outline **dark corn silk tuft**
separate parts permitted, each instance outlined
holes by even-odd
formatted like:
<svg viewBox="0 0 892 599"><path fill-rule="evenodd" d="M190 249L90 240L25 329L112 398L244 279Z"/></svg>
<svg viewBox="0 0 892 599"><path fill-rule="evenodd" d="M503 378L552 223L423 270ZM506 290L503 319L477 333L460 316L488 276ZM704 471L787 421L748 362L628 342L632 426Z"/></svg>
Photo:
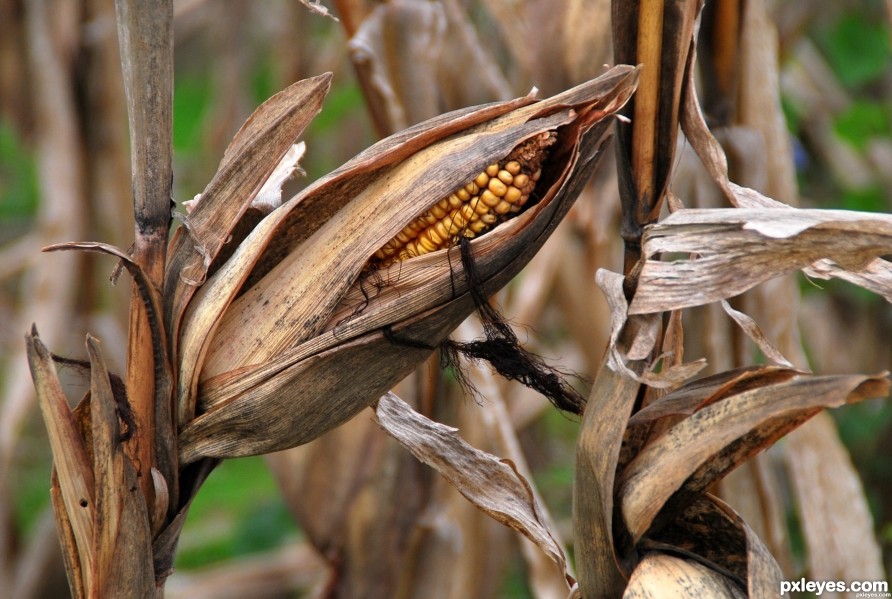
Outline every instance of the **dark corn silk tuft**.
<svg viewBox="0 0 892 599"><path fill-rule="evenodd" d="M456 245L460 238L474 238L519 213L527 203L541 174L541 166L547 156L548 149L556 142L556 132L548 131L531 138L518 146L503 161L492 163L471 181L460 187L419 216L379 250L375 254L370 261L372 268L383 268L394 263Z"/></svg>

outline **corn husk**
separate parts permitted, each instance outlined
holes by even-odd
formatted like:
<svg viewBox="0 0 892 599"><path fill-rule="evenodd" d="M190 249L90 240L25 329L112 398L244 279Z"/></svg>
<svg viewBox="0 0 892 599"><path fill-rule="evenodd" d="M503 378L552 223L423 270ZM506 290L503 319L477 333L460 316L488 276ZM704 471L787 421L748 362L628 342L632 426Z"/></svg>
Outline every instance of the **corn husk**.
<svg viewBox="0 0 892 599"><path fill-rule="evenodd" d="M541 200L523 214L470 242L485 291L490 294L509 281L532 256L561 219L584 184L609 129L609 115L621 107L634 89L637 70L618 66L600 78L542 102L529 97L444 115L386 139L290 200L259 223L227 261L202 285L185 312L179 337L178 416L183 426L179 456L186 463L205 457L225 457L263 453L302 444L345 421L372 402L422 360L474 309L456 248L446 249L374 272L375 292L368 293L367 263L372 254L425 209L471 178L491 162L505 157L518 144L545 131L558 131L558 141L537 188Z"/></svg>

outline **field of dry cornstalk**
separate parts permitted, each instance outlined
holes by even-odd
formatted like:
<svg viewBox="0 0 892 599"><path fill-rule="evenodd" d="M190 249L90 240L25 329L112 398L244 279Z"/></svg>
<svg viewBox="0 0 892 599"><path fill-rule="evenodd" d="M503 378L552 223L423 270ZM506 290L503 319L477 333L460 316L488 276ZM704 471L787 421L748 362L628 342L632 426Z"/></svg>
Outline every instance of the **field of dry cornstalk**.
<svg viewBox="0 0 892 599"><path fill-rule="evenodd" d="M675 597L775 597L785 580L886 581L892 562L892 411L888 402L892 359L892 108L891 4L873 1L795 3L766 0L345 0L256 2L219 0L0 0L0 571L0 595L12 597L276 597L429 599ZM201 530L240 526L248 539L262 536L262 507L236 524L189 512L203 501L225 509L229 494L212 495L212 482L232 463L249 464L266 479L245 475L231 490L244 498L270 480L293 533L259 550L232 551L195 569L177 556L201 543Z"/></svg>

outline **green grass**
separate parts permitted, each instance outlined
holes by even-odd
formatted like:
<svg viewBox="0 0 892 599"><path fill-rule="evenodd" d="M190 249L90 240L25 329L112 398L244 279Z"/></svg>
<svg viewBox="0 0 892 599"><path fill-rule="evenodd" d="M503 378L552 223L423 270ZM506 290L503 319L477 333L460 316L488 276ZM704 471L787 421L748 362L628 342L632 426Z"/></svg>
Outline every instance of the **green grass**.
<svg viewBox="0 0 892 599"><path fill-rule="evenodd" d="M0 121L0 219L22 219L32 217L36 211L39 196L36 167L33 157L11 125L4 121Z"/></svg>
<svg viewBox="0 0 892 599"><path fill-rule="evenodd" d="M270 550L282 545L300 534L284 504L275 481L261 457L225 460L210 476L195 498L188 514L176 560L176 567L185 569L196 568L245 555Z"/></svg>

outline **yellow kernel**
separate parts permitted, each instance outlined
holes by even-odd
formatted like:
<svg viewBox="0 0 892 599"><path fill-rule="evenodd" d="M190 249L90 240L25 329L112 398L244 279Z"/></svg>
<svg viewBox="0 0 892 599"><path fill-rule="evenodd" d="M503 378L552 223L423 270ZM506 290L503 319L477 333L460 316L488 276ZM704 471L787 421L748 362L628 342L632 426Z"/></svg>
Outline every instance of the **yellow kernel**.
<svg viewBox="0 0 892 599"><path fill-rule="evenodd" d="M475 213L474 206L470 203L463 205L459 210L459 214L463 216L466 222L470 220Z"/></svg>
<svg viewBox="0 0 892 599"><path fill-rule="evenodd" d="M423 222L427 224L428 226L434 224L438 220L430 211L426 211L420 218Z"/></svg>
<svg viewBox="0 0 892 599"><path fill-rule="evenodd" d="M508 188L500 179L496 178L492 178L488 184L488 190L497 196L502 197L506 194Z"/></svg>
<svg viewBox="0 0 892 599"><path fill-rule="evenodd" d="M489 225L481 220L477 220L477 221L470 223L468 229L475 234L479 233L485 229Z"/></svg>
<svg viewBox="0 0 892 599"><path fill-rule="evenodd" d="M451 194L448 198L448 203L451 208L457 208L462 205L463 201L455 194Z"/></svg>
<svg viewBox="0 0 892 599"><path fill-rule="evenodd" d="M478 201L472 202L470 203L474 208L476 215L482 215L487 214L490 210L490 206L486 205L486 203L478 199Z"/></svg>
<svg viewBox="0 0 892 599"><path fill-rule="evenodd" d="M488 166L487 166L485 170L486 174L490 177L496 177L500 169L499 168L498 164L492 164Z"/></svg>
<svg viewBox="0 0 892 599"><path fill-rule="evenodd" d="M456 210L456 213L453 217L450 222L449 231L450 235L454 235L463 229L467 222L467 220L463 214Z"/></svg>
<svg viewBox="0 0 892 599"><path fill-rule="evenodd" d="M438 235L442 239L440 240L449 238L448 228L446 224L446 220L441 220L436 223L433 227Z"/></svg>
<svg viewBox="0 0 892 599"><path fill-rule="evenodd" d="M497 176L499 180L501 180L504 184L509 185L513 182L513 175L509 171L502 169L504 170L500 170Z"/></svg>
<svg viewBox="0 0 892 599"><path fill-rule="evenodd" d="M455 194L462 202L467 202L471 197L471 196L466 189L462 188L458 190L457 190Z"/></svg>
<svg viewBox="0 0 892 599"><path fill-rule="evenodd" d="M472 181L464 186L464 189L472 196L477 195L480 189L480 188L476 183Z"/></svg>
<svg viewBox="0 0 892 599"><path fill-rule="evenodd" d="M509 212L512 206L512 204L506 201L502 200L492 209L498 214L505 214Z"/></svg>
<svg viewBox="0 0 892 599"><path fill-rule="evenodd" d="M522 196L521 190L513 186L509 186L505 195L504 196L504 200L509 202L513 204L517 203Z"/></svg>
<svg viewBox="0 0 892 599"><path fill-rule="evenodd" d="M447 215L447 209L441 208L438 203L429 210L437 219L441 219Z"/></svg>
<svg viewBox="0 0 892 599"><path fill-rule="evenodd" d="M423 235L418 238L418 249L424 251L419 251L419 254L424 253L432 252L438 250L439 243L436 243L431 240L428 235Z"/></svg>
<svg viewBox="0 0 892 599"><path fill-rule="evenodd" d="M522 190L528 184L529 180L529 176L522 173L515 176L513 181L513 185L518 188Z"/></svg>
<svg viewBox="0 0 892 599"><path fill-rule="evenodd" d="M491 208L495 206L500 202L500 198L493 193L487 189L481 193L480 197L480 201L487 206Z"/></svg>
<svg viewBox="0 0 892 599"><path fill-rule="evenodd" d="M480 188L484 188L487 184L489 180L489 176L486 172L482 172L474 179L474 183Z"/></svg>
<svg viewBox="0 0 892 599"><path fill-rule="evenodd" d="M515 161L510 161L505 165L504 169L514 176L520 174L521 170L521 166L519 162Z"/></svg>
<svg viewBox="0 0 892 599"><path fill-rule="evenodd" d="M489 213L480 217L480 222L481 222L487 225L495 225L498 221L498 216L493 213Z"/></svg>

